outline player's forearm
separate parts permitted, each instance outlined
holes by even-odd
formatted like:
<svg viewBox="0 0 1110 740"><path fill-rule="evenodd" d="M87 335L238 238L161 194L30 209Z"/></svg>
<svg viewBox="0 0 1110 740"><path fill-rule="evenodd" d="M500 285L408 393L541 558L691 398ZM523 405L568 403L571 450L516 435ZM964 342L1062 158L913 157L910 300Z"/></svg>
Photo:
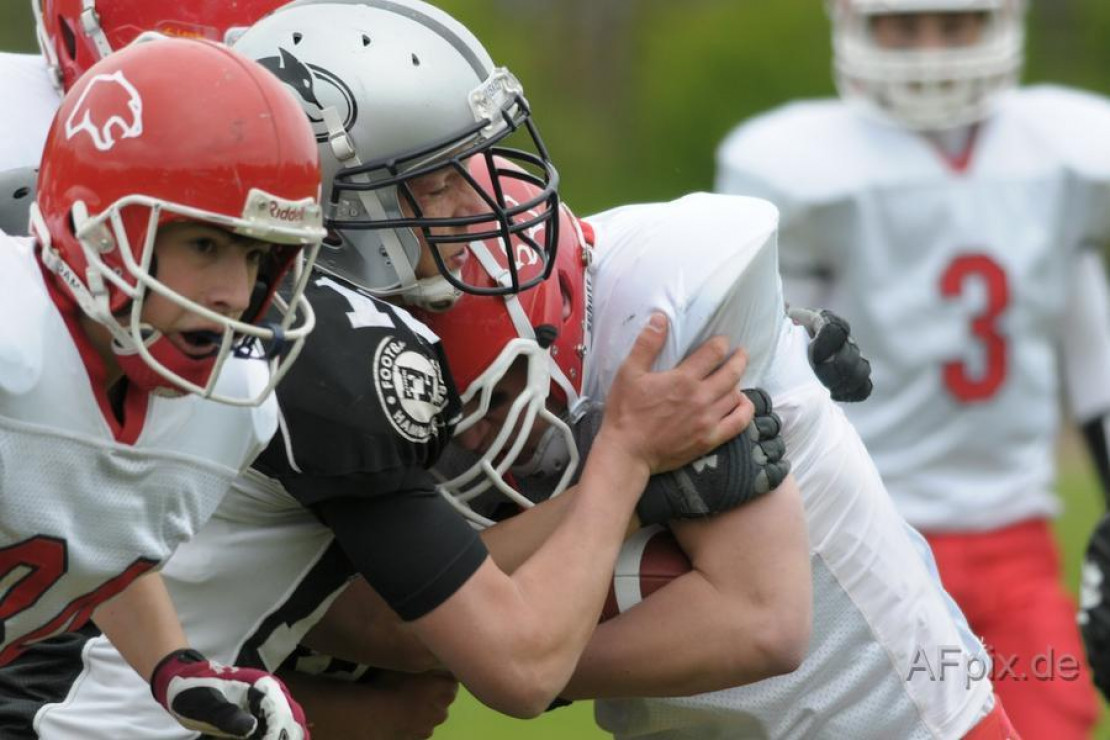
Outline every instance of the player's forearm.
<svg viewBox="0 0 1110 740"><path fill-rule="evenodd" d="M512 573L531 557L562 522L570 505L576 494L577 485L568 489L560 495L505 520L483 531L481 536L497 566L507 573ZM639 528L638 519L633 515L626 535Z"/></svg>
<svg viewBox="0 0 1110 740"><path fill-rule="evenodd" d="M93 615L93 620L125 659L145 680L149 680L154 668L160 660L171 652L189 646L180 623L176 611L159 573L150 573L139 578L120 594L99 607Z"/></svg>
<svg viewBox="0 0 1110 740"><path fill-rule="evenodd" d="M561 694L568 698L686 695L746 684L793 670L804 656L810 632L812 592L808 542L800 495L791 477L775 493L709 521L675 524L676 534L693 561L695 570L669 583L632 609L598 627L568 687Z"/></svg>
<svg viewBox="0 0 1110 740"><path fill-rule="evenodd" d="M620 449L598 444L590 456L577 495L569 502L561 525L510 578L488 560L455 595L415 623L425 641L477 698L495 709L514 716L535 716L544 710L568 680L600 614L619 548L635 501L647 478L647 466L626 456ZM468 624L468 640L457 640L457 625Z"/></svg>
<svg viewBox="0 0 1110 740"><path fill-rule="evenodd" d="M301 640L303 644L321 653L352 662L400 671L421 672L440 668L438 661L414 632L409 624L404 622L369 585L363 577L358 577L337 597L323 617Z"/></svg>
<svg viewBox="0 0 1110 740"><path fill-rule="evenodd" d="M725 620L722 615L733 611L722 605L725 600L699 573L691 572L677 579L642 604L616 619L598 626L569 683L559 694L565 699L582 699L651 696L684 696L720 690L761 680L788 672L797 666L785 657L779 625L759 619L743 619L750 631L740 636L737 624ZM659 635L668 625L681 632L677 634Z"/></svg>

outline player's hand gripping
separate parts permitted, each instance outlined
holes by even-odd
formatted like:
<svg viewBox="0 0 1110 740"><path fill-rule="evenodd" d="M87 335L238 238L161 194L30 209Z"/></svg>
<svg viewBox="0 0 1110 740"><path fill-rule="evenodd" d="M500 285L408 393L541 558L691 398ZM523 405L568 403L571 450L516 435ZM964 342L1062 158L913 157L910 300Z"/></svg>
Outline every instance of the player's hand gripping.
<svg viewBox="0 0 1110 740"><path fill-rule="evenodd" d="M872 392L871 369L869 361L862 356L858 346L850 335L850 326L846 320L826 309L816 310L792 307L788 309L788 316L797 324L805 328L811 338L808 350L809 361L821 383L829 389L833 400L843 402L859 402L867 399Z"/></svg>
<svg viewBox="0 0 1110 740"><path fill-rule="evenodd" d="M1083 564L1078 621L1094 682L1105 698L1110 699L1110 513L1103 516L1091 535Z"/></svg>
<svg viewBox="0 0 1110 740"><path fill-rule="evenodd" d="M777 488L789 472L791 463L784 458L785 445L781 435L781 421L773 411L770 397L760 389L743 390L754 406L756 416L744 431L702 457L675 470L652 475L636 507L636 513L642 525L661 523L674 519L703 517L733 508ZM586 456L603 418L602 407L594 406L586 412L573 429L580 456Z"/></svg>
<svg viewBox="0 0 1110 740"><path fill-rule="evenodd" d="M741 432L751 421L754 411L751 401L737 387L746 365L746 356L741 349L731 353L724 337L716 337L705 342L673 369L652 373L652 367L667 338L667 322L663 314L653 314L647 327L642 330L617 373L607 398L604 419L598 435L648 465L651 474L672 470L700 457Z"/></svg>
<svg viewBox="0 0 1110 740"><path fill-rule="evenodd" d="M183 727L215 737L248 740L309 740L310 736L303 711L278 678L264 671L217 664L209 661L196 650L176 650L161 660L152 673L151 686L155 698Z"/></svg>

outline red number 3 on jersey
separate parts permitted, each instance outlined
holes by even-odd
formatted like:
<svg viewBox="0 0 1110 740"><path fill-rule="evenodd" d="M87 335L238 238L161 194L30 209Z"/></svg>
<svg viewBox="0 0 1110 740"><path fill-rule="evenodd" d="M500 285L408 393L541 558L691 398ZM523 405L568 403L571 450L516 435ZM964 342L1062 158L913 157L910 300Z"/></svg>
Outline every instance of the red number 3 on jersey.
<svg viewBox="0 0 1110 740"><path fill-rule="evenodd" d="M979 280L985 289L986 304L982 312L972 317L971 334L983 344L984 362L982 371L974 376L964 361L948 361L943 366L944 383L954 397L965 403L981 402L990 399L1004 383L1007 373L1007 340L996 324L1010 303L1010 296L1007 275L1001 266L987 254L966 254L955 258L941 276L940 285L941 294L947 298L955 298L961 295L970 280Z"/></svg>

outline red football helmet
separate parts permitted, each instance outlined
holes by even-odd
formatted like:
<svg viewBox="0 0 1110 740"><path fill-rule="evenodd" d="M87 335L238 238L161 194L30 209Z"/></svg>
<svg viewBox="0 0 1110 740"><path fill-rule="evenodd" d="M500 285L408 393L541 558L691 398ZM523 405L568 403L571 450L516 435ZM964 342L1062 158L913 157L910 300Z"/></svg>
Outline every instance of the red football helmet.
<svg viewBox="0 0 1110 740"><path fill-rule="evenodd" d="M441 338L453 378L461 390L464 407L477 399L458 425L455 434L464 433L487 414L496 385L521 357L528 370L525 390L512 401L509 413L494 441L475 464L441 484L450 499L471 521L488 526L489 521L470 509L469 503L492 486L524 507L532 503L505 479L508 471L520 476L562 473L552 496L565 489L577 466L577 452L568 424L545 406L549 392L571 419L580 406L587 338L588 266L592 250L582 225L563 203L557 221L551 221L559 231L554 268L550 277L527 291L503 296L464 294L451 311L416 313ZM469 284L496 287L510 280L505 251L477 240L469 245L470 255L462 270ZM509 204L533 200L541 190L519 176L519 170L504 160L495 160L498 184ZM550 425L533 459L518 464L517 460L537 416ZM531 249L523 245L515 253L516 269L522 281L545 267ZM493 188L483 157L471 160L471 173L484 187ZM537 216L537 230L547 222ZM532 235L533 240L542 242L543 234Z"/></svg>
<svg viewBox="0 0 1110 740"><path fill-rule="evenodd" d="M31 218L32 232L42 247L42 261L76 305L110 330L121 368L141 388L194 392L229 404L252 405L263 401L299 350L315 319L302 292L309 273L301 257L306 246L310 263L323 236L318 157L314 135L298 104L278 80L256 64L218 43L156 37L136 43L93 66L63 99L46 141ZM259 283L244 316L235 319L213 311L169 289L155 277L154 244L159 225L174 221L196 221L276 245L259 269ZM214 358L194 360L140 320L144 301L153 291L221 328L220 349ZM230 354L257 356L263 346L273 374L265 389L250 389L243 398L214 392L219 368ZM291 266L300 273L288 297L275 296L276 288ZM272 300L277 315L260 324Z"/></svg>
<svg viewBox="0 0 1110 740"><path fill-rule="evenodd" d="M230 29L247 27L269 12L285 4L289 0L32 0L38 42L56 83L67 91L87 69L113 51L124 47L144 31L155 31L168 35L224 42Z"/></svg>

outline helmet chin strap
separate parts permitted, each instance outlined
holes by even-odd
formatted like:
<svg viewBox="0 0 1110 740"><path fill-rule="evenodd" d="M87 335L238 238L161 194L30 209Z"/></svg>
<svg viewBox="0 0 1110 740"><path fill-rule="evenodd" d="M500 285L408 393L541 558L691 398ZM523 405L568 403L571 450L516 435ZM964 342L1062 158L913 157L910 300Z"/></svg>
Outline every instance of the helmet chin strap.
<svg viewBox="0 0 1110 740"><path fill-rule="evenodd" d="M146 353L158 363L186 381L201 387L208 386L218 358L212 356L201 358L190 357L177 348L160 332L150 330L150 334L143 342ZM186 396L186 389L172 382L159 372L144 358L143 353L132 342L130 348L112 340L112 350L123 373L135 386L146 392L169 397Z"/></svg>
<svg viewBox="0 0 1110 740"><path fill-rule="evenodd" d="M571 457L567 444L567 436L554 426L549 426L543 433L535 451L529 460L511 468L513 474L522 478L526 478L539 475L544 477L553 476L561 473L566 469Z"/></svg>
<svg viewBox="0 0 1110 740"><path fill-rule="evenodd" d="M101 59L105 58L112 53L112 49L104 33L99 21L99 16L95 8L96 0L83 0L80 20L83 31L90 39L96 48Z"/></svg>
<svg viewBox="0 0 1110 740"><path fill-rule="evenodd" d="M567 399L569 419L576 421L583 409L586 398L578 393L573 384L555 360L549 356L548 362L552 381L562 389ZM500 264L483 242L474 240L469 246L472 254L497 285L511 285L511 276L509 270ZM519 337L536 340L535 331L531 324L527 315L516 294L508 294L502 298Z"/></svg>
<svg viewBox="0 0 1110 740"><path fill-rule="evenodd" d="M408 304L430 312L444 312L452 308L461 296L462 292L455 288L442 274L427 278L418 278L415 285L412 289L406 290L401 294L404 301Z"/></svg>

